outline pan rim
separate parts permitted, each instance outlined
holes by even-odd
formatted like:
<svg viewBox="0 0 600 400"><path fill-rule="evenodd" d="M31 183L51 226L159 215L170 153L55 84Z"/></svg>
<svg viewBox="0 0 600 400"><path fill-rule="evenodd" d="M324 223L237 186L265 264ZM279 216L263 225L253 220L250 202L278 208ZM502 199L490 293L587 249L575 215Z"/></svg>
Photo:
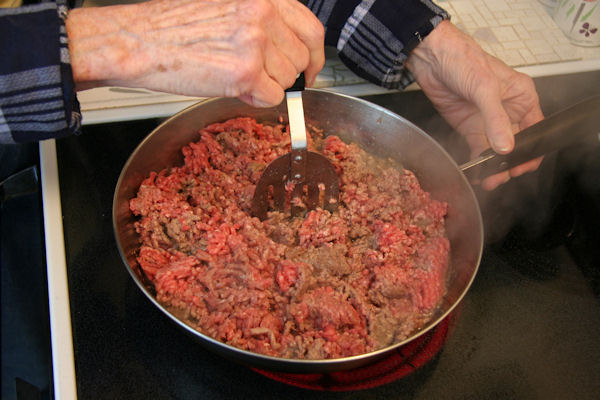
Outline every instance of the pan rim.
<svg viewBox="0 0 600 400"><path fill-rule="evenodd" d="M484 244L484 235L481 211L473 189L455 161L443 147L423 130L401 116L383 107L363 99L322 89L305 89L310 93L316 93L336 97L341 97L377 110L408 125L420 134L426 136L437 148L455 167L469 192L468 196L472 198L479 229L477 235L479 243L473 272L455 301L442 313L433 318L420 330L413 333L406 339L383 348L366 353L347 357L331 359L299 359L285 358L265 355L236 347L219 341L195 329L177 317L159 302L142 281L135 271L136 267L131 265L123 248L118 227L118 209L119 193L127 172L136 156L148 141L158 132L183 115L208 104L225 100L232 100L218 97L204 99L180 111L162 122L147 135L135 148L123 166L115 187L112 212L113 231L121 259L130 275L138 287L151 302L181 328L186 332L206 343L213 345L206 347L226 356L233 352L237 361L248 362L255 366L259 365L264 368L288 372L329 372L355 368L397 349L418 338L431 330L452 313L463 300L470 288L477 274L482 257Z"/></svg>

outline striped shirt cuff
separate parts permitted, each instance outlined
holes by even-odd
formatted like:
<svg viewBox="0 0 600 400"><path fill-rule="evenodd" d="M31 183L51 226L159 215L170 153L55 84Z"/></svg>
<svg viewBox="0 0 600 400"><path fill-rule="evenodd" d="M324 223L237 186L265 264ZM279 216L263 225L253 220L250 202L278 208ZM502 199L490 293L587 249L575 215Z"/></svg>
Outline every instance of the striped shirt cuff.
<svg viewBox="0 0 600 400"><path fill-rule="evenodd" d="M337 47L339 58L357 75L371 82L390 89L403 89L415 80L404 64L414 48L442 21L450 18L448 13L430 0L312 0L307 4L325 26L325 44Z"/></svg>
<svg viewBox="0 0 600 400"><path fill-rule="evenodd" d="M0 9L0 57L3 61L0 65L0 143L29 142L66 136L80 131L81 116L76 96L69 56L65 22L68 10L64 0L59 0L24 7Z"/></svg>

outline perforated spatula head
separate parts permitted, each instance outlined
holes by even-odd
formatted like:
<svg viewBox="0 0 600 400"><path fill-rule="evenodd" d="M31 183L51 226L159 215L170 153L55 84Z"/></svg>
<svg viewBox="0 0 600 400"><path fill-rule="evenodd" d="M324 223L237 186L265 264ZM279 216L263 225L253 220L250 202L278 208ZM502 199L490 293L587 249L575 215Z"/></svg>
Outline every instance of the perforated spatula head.
<svg viewBox="0 0 600 400"><path fill-rule="evenodd" d="M291 152L277 158L266 167L256 186L252 204L252 214L262 220L266 219L268 211L276 211L289 212L294 216L306 210L310 210L319 207L332 211L337 208L339 193L338 177L334 167L324 155L307 150L307 137L302 100L302 92L304 88L304 76L302 73L292 87L286 91L286 98L290 128L291 144Z"/></svg>

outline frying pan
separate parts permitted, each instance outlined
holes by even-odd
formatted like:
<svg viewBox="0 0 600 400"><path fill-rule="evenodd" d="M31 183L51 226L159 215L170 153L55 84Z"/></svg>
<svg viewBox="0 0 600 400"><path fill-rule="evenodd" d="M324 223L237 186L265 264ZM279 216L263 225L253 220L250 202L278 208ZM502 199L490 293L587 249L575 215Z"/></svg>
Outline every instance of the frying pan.
<svg viewBox="0 0 600 400"><path fill-rule="evenodd" d="M327 91L311 89L304 92L304 110L309 122L322 129L328 135L335 134L347 142L355 142L369 152L381 157L389 157L397 160L406 168L414 172L422 186L434 198L448 203L446 228L451 250L447 293L438 311L423 328L405 340L379 350L346 358L322 360L297 360L267 356L239 349L216 340L197 331L171 313L156 300L153 287L144 277L136 260L139 239L134 227L135 218L129 209L129 200L135 196L140 184L151 172L183 164L182 147L199 139L198 130L207 125L240 116L254 117L260 122L274 122L286 114L285 104L271 108L253 108L236 99L218 98L205 100L184 110L165 121L146 137L133 152L124 166L116 186L113 202L113 225L118 248L127 270L143 294L171 320L207 348L229 359L255 367L293 373L318 372L330 372L356 368L372 362L429 331L455 309L467 292L476 275L483 249L484 236L482 219L478 203L469 181L461 169L441 146L421 129L402 117L382 107L360 99ZM512 160L499 159L493 169L519 161L518 157ZM531 158L536 157L535 147L530 145ZM548 152L548 146L542 147L540 151ZM483 158L495 159L489 154Z"/></svg>

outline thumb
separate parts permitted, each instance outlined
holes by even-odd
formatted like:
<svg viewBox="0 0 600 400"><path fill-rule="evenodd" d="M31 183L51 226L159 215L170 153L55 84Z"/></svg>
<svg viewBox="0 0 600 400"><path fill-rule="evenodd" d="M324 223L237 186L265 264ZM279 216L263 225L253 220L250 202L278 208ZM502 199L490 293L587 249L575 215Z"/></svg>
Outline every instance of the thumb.
<svg viewBox="0 0 600 400"><path fill-rule="evenodd" d="M509 116L503 106L500 96L492 94L488 96L480 96L480 100L476 102L484 120L485 132L489 142L493 150L500 154L506 154L513 150L514 144L514 137Z"/></svg>

